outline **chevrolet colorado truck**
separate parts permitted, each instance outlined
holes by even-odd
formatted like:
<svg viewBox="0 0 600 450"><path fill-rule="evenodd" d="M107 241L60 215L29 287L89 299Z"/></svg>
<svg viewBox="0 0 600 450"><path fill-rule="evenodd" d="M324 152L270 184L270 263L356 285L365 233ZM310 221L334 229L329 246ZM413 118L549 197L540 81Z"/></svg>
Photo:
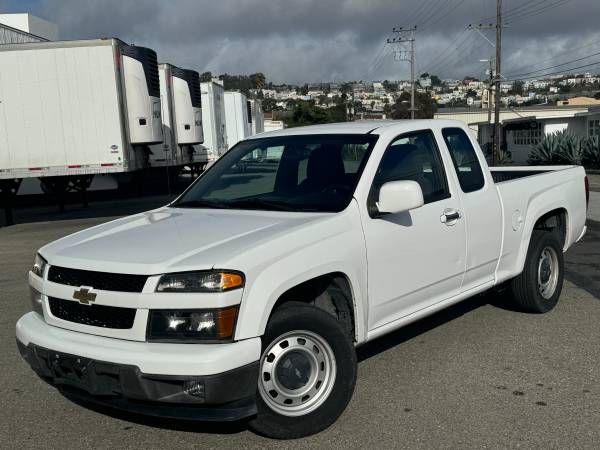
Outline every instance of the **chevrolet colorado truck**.
<svg viewBox="0 0 600 450"><path fill-rule="evenodd" d="M165 207L108 222L59 239L39 249L29 276L32 310L16 323L16 339L22 356L37 373L68 396L145 414L212 421L246 420L254 431L275 438L294 438L319 432L333 423L345 409L353 393L357 371L356 347L455 303L502 284L517 308L535 313L549 312L557 303L563 285L563 253L585 234L587 180L583 168L574 166L489 168L479 147L464 124L456 121L419 120L320 125L269 132L244 140L225 154L178 198Z"/></svg>

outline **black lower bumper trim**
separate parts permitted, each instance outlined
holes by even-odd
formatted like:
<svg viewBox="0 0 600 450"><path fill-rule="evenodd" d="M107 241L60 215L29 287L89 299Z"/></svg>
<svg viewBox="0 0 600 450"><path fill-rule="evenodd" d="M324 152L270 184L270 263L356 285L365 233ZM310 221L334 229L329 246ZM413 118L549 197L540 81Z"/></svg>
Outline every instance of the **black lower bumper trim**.
<svg viewBox="0 0 600 450"><path fill-rule="evenodd" d="M212 421L234 421L256 414L255 396L258 377L258 362L253 363L230 371L208 376L178 376L145 374L136 366L111 363L58 352L31 344L26 346L17 340L20 353L36 373L63 392L66 396L100 405L142 414L180 419L188 419Z"/></svg>
<svg viewBox="0 0 600 450"><path fill-rule="evenodd" d="M257 411L255 397L240 400L216 406L193 406L182 404L171 404L146 402L131 400L124 398L117 398L93 396L81 390L63 387L59 389L64 396L78 403L95 405L146 416L151 416L169 419L206 421L207 422L235 422L256 415Z"/></svg>

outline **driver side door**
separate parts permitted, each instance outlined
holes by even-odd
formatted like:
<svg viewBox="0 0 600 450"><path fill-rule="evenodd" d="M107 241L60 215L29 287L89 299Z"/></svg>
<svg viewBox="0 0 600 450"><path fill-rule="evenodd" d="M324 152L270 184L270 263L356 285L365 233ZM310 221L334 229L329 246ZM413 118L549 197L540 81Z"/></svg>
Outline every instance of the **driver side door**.
<svg viewBox="0 0 600 450"><path fill-rule="evenodd" d="M387 148L381 160L372 185L368 203L369 214L364 223L368 265L369 332L424 309L459 293L465 269L466 249L466 233L459 194L449 182L437 142L431 129L398 136ZM380 187L383 183L398 180L412 180L418 182L423 192L424 205L416 209L395 214L378 215L376 207Z"/></svg>

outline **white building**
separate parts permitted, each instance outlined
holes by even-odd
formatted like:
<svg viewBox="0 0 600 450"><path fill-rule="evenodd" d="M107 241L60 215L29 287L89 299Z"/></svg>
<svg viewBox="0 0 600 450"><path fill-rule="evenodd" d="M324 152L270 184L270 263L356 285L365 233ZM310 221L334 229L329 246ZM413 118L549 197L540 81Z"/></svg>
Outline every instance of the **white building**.
<svg viewBox="0 0 600 450"><path fill-rule="evenodd" d="M40 41L46 41L44 40L54 41L58 40L58 28L56 24L27 13L21 13L17 14L0 14L0 23L15 30L19 30L28 34ZM36 40L26 40L28 41L6 42L0 41L0 43L7 43L34 42ZM2 28L6 30L6 26Z"/></svg>
<svg viewBox="0 0 600 450"><path fill-rule="evenodd" d="M503 109L500 113L500 119L503 129L503 139L506 149L511 152L513 163L526 163L532 147L536 145L544 136L559 131L567 131L580 136L591 136L598 135L600 128L600 106L566 106L546 105L519 108ZM446 110L442 109L435 114L434 118L463 120L473 132L484 149L488 148L491 141L492 127L487 120L487 111L474 109L459 108ZM492 123L495 115L492 113Z"/></svg>

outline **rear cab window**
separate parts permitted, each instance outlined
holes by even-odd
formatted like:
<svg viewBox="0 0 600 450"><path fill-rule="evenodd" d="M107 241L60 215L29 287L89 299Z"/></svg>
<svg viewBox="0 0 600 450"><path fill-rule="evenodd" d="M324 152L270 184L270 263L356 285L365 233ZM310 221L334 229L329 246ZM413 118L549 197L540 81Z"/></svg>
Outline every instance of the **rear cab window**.
<svg viewBox="0 0 600 450"><path fill-rule="evenodd" d="M442 134L447 147L452 159L453 163L461 189L465 193L475 192L483 188L485 184L485 178L475 150L468 136L462 128L443 128Z"/></svg>

